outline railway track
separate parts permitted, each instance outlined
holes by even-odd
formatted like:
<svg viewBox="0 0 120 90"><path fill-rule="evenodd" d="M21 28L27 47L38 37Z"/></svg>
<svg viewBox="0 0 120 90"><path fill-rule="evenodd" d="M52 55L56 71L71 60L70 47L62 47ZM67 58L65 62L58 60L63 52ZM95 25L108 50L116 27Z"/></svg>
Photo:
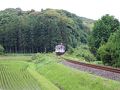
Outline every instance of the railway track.
<svg viewBox="0 0 120 90"><path fill-rule="evenodd" d="M98 65L85 63L84 62L80 62L67 59L63 58L65 60L70 63L77 64L75 65L80 65L93 68L107 71L116 73L120 74L120 69L119 68L115 68L111 67Z"/></svg>

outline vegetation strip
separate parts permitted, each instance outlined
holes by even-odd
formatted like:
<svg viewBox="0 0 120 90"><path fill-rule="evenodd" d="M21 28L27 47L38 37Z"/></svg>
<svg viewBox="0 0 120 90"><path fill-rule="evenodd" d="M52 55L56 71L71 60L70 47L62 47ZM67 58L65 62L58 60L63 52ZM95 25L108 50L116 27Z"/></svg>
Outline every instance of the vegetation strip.
<svg viewBox="0 0 120 90"><path fill-rule="evenodd" d="M29 65L28 70L31 74L39 83L42 89L43 90L61 90L53 84L43 76L41 75L36 71L35 70L34 64L30 64L32 65Z"/></svg>

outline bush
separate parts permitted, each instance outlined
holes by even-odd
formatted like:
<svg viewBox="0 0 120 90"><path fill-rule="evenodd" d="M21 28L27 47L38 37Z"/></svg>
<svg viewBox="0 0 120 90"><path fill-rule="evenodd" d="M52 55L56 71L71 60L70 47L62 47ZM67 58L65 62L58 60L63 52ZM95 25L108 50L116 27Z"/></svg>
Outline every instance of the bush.
<svg viewBox="0 0 120 90"><path fill-rule="evenodd" d="M79 58L85 59L85 60L90 62L91 61L97 60L96 59L92 53L90 51L88 46L86 45L80 45L80 46L74 49L72 55L73 55Z"/></svg>
<svg viewBox="0 0 120 90"><path fill-rule="evenodd" d="M68 47L69 49L68 50L68 54L72 54L74 52L74 48L70 46Z"/></svg>
<svg viewBox="0 0 120 90"><path fill-rule="evenodd" d="M51 57L50 59L46 57L46 55L49 56L51 54L40 53L38 53L33 56L32 57L33 62L36 64L40 64L41 66L55 61L51 60Z"/></svg>
<svg viewBox="0 0 120 90"><path fill-rule="evenodd" d="M3 46L0 45L0 55L4 53L4 50Z"/></svg>
<svg viewBox="0 0 120 90"><path fill-rule="evenodd" d="M98 50L98 56L100 59L101 60L102 60L104 64L106 64L117 67L120 67L120 41L119 43L120 39L120 30L117 31L117 32L111 35L107 43L106 44L101 46Z"/></svg>
<svg viewBox="0 0 120 90"><path fill-rule="evenodd" d="M107 47L105 46L107 45L105 45L101 46L98 50L97 55L97 59L103 61L103 64L110 65L112 65L112 61L111 63L112 59L111 56L112 58L110 51L108 50L111 50Z"/></svg>

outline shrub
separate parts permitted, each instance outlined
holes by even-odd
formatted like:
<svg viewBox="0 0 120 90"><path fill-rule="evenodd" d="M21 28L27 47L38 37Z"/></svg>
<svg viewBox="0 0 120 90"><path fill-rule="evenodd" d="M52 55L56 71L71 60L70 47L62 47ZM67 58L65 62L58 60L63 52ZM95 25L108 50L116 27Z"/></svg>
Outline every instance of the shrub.
<svg viewBox="0 0 120 90"><path fill-rule="evenodd" d="M97 55L97 59L101 60L102 62L103 60L103 64L110 65L111 65L112 57L111 59L111 54L109 50L109 48L104 45L102 46L98 49Z"/></svg>
<svg viewBox="0 0 120 90"><path fill-rule="evenodd" d="M69 45L68 53L71 54L74 52L74 48L73 48L70 46Z"/></svg>
<svg viewBox="0 0 120 90"><path fill-rule="evenodd" d="M106 64L117 67L120 67L120 41L119 43L120 39L120 30L118 30L118 31L111 35L107 43L106 44L101 46L98 50L98 55L100 59L101 60L102 60L104 64Z"/></svg>
<svg viewBox="0 0 120 90"><path fill-rule="evenodd" d="M40 64L41 66L49 63L54 62L54 61L50 59L52 58L47 58L46 55L50 56L49 55L51 54L38 53L36 54L32 57L33 62L36 64Z"/></svg>
<svg viewBox="0 0 120 90"><path fill-rule="evenodd" d="M74 49L72 55L73 55L79 58L85 59L87 61L92 61L96 60L96 59L92 53L90 51L88 46L86 45L80 45L80 46Z"/></svg>

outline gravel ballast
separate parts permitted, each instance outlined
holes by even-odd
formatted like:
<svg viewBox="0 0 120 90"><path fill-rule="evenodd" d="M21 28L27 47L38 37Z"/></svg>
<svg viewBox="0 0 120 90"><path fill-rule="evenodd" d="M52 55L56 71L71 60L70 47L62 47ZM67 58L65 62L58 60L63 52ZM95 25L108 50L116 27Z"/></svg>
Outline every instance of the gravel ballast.
<svg viewBox="0 0 120 90"><path fill-rule="evenodd" d="M99 69L97 69L89 67L76 64L70 62L64 61L60 62L66 66L68 66L79 70L82 71L88 72L88 73L97 75L98 76L104 77L110 79L120 81L120 74L118 73L116 73L112 72Z"/></svg>

